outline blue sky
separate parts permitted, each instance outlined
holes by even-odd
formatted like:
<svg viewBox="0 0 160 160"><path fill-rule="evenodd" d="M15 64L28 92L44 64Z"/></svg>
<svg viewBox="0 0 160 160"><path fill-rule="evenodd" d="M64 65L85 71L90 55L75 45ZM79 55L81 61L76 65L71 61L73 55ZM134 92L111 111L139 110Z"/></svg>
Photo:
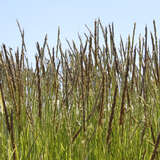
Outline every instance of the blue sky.
<svg viewBox="0 0 160 160"><path fill-rule="evenodd" d="M25 31L25 39L28 51L28 56L33 57L36 51L35 46L36 41L42 43L45 35L47 32L50 46L56 46L56 41L58 26L60 26L61 32L62 45L66 48L67 46L65 41L65 37L71 41L73 39L77 40L77 33L82 34L87 31L85 24L89 26L93 30L93 23L96 18L100 18L103 24L107 25L113 21L115 26L115 31L118 41L120 33L124 39L127 38L127 35L132 32L134 21L137 25L136 31L137 35L140 33L144 34L144 28L146 23L150 30L153 30L152 22L155 18L159 31L160 17L160 1L156 0L103 0L37 0L0 0L0 44L4 43L8 46L14 49L21 44L19 39L21 39L16 22L16 19L18 19L22 27Z"/></svg>

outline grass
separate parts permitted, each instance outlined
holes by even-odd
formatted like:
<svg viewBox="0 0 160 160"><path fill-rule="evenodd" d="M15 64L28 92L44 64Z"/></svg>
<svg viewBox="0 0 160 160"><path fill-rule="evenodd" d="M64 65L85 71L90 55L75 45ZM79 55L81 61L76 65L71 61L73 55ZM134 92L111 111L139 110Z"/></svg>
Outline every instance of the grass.
<svg viewBox="0 0 160 160"><path fill-rule="evenodd" d="M114 24L104 27L98 19L94 24L95 27L93 32L89 30L89 34L84 33L85 37L84 42L79 35L80 46L77 46L75 42L68 42L68 49L63 51L60 40L60 30L58 30L57 44L54 48L50 48L47 42L47 35L42 46L37 42L37 53L35 56L36 67L32 68L27 57L27 51L24 39L24 32L18 24L22 40L22 45L14 52L3 43L0 53L0 72L1 76L0 91L0 106L4 108L0 116L0 126L0 159L27 160L48 160L52 159L59 160L65 159L66 160L104 160L102 159L115 160L133 159L140 160L146 159L155 160L160 158L159 148L160 138L160 111L159 107L160 103L160 60L159 41L157 33L155 21L153 21L154 31L149 34L146 26L144 37L139 37L138 42L135 42L135 34L136 24L134 24L133 31L125 43L121 38L119 46L116 45L114 39ZM150 38L151 44L148 43Z"/></svg>

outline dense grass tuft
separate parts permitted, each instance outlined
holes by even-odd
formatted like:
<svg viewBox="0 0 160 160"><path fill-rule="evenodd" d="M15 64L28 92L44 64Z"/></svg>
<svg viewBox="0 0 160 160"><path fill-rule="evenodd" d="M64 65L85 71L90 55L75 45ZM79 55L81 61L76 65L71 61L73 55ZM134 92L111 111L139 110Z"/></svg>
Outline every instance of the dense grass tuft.
<svg viewBox="0 0 160 160"><path fill-rule="evenodd" d="M49 159L62 160L104 160L102 159L115 160L148 159L153 160L160 159L159 149L160 137L160 111L159 107L160 103L160 42L158 38L155 21L153 21L154 31L149 34L146 26L144 38L140 36L137 43L135 43L135 34L136 24L134 24L132 35L129 35L126 43L121 39L118 47L115 43L114 26L103 27L99 19L94 25L95 26L93 34L89 29L89 34L85 34L84 42L79 35L80 46L77 46L75 42L68 42L68 49L63 51L60 40L60 29L58 32L57 44L55 48L50 49L47 42L47 35L42 46L37 41L37 55L35 55L35 60L36 64L35 68L30 67L27 56L27 51L24 39L24 32L18 24L22 39L22 46L14 52L3 43L0 53L0 104L1 108L0 121L0 159L27 160L45 160Z"/></svg>

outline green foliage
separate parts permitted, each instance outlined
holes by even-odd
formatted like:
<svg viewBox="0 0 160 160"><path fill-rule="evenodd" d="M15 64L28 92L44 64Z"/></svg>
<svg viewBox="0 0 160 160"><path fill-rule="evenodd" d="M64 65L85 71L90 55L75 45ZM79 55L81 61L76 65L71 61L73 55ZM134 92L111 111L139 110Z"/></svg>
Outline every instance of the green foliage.
<svg viewBox="0 0 160 160"><path fill-rule="evenodd" d="M30 67L27 57L27 50L24 41L24 34L18 23L22 39L22 43L21 50L18 49L14 54L12 50L7 49L3 44L0 53L1 76L0 89L0 105L3 110L0 115L0 159L29 160L48 160L52 159L59 160L101 160L105 159L112 160L134 159L138 160L145 159L159 159L160 121L160 112L159 108L160 104L160 55L155 22L153 20L154 30L154 34L151 33L151 40L152 44L148 44L148 32L146 26L144 37L139 37L138 45L135 42L135 24L132 36L129 36L125 46L121 39L119 48L115 43L114 38L114 29L113 24L104 28L99 19L95 24L94 34L89 29L89 35L85 34L85 39L84 43L79 35L80 46L77 46L74 41L71 45L68 41L69 48L63 51L60 40L60 29L58 32L58 37L56 49L50 49L48 45L46 35L42 48L37 41L37 54L35 57L36 64L35 68ZM150 51L150 45L152 45L152 51ZM100 43L103 37L104 42Z"/></svg>

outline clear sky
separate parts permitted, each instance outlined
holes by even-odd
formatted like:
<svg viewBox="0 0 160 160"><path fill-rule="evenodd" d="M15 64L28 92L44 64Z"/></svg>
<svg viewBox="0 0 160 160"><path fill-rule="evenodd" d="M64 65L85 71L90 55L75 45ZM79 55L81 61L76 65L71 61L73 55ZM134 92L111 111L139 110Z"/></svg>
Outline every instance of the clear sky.
<svg viewBox="0 0 160 160"><path fill-rule="evenodd" d="M85 24L89 26L93 30L93 23L96 18L100 18L103 24L107 25L113 21L115 26L115 31L117 38L121 34L125 40L130 32L131 35L132 31L134 22L136 22L137 26L136 32L137 34L141 33L144 34L144 28L146 23L150 30L153 30L152 22L155 18L158 27L157 29L159 32L160 16L160 0L0 0L0 44L4 43L8 46L14 49L20 44L20 36L16 22L17 18L25 32L25 39L28 50L28 56L32 56L36 53L35 46L36 41L39 41L41 44L47 32L50 46L55 46L56 42L58 26L60 26L61 32L62 45L66 47L65 38L70 40L77 39L77 33L82 34L87 31Z"/></svg>

